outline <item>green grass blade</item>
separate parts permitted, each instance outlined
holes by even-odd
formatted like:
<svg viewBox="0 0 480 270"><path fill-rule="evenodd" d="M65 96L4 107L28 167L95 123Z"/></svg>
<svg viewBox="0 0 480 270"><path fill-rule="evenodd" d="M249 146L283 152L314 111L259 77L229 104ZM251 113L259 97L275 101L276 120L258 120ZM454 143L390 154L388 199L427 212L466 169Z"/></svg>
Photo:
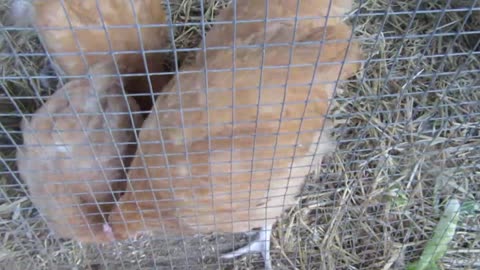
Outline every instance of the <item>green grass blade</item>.
<svg viewBox="0 0 480 270"><path fill-rule="evenodd" d="M447 250L449 242L453 239L459 218L460 208L461 206L459 201L455 199L451 199L447 204L444 212L439 222L434 231L433 237L427 243L419 260L408 267L409 270L432 270L439 269L437 263L445 254Z"/></svg>

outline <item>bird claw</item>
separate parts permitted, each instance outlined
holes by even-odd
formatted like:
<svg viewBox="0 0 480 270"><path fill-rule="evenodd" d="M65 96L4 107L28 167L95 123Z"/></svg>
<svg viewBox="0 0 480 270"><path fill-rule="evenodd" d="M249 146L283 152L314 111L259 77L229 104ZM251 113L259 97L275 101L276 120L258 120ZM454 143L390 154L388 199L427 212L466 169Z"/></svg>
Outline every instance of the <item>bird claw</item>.
<svg viewBox="0 0 480 270"><path fill-rule="evenodd" d="M272 270L272 267L270 253L270 244L271 232L272 226L267 226L258 232L258 236L257 239L246 246L233 251L222 255L221 258L230 259L238 257L249 253L256 252L261 253L264 260L265 270Z"/></svg>
<svg viewBox="0 0 480 270"><path fill-rule="evenodd" d="M110 225L106 223L104 223L103 226L103 231L108 239L111 241L115 241L115 237L114 236L113 231Z"/></svg>

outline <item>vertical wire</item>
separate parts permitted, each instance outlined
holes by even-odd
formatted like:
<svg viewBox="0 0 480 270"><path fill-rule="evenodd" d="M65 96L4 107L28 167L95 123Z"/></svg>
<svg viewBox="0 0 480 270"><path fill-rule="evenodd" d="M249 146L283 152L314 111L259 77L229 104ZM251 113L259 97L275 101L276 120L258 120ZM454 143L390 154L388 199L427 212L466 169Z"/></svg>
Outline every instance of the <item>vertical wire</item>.
<svg viewBox="0 0 480 270"><path fill-rule="evenodd" d="M80 57L86 68L90 67L89 66L80 44L78 37L71 21L68 15L64 0L60 0L60 4L64 13L71 32L78 50L80 51ZM98 163L99 159L94 149L90 140L89 136L87 136L90 148L92 152L94 158L97 162L100 168L102 174L103 180L108 182L105 171L103 165L99 161ZM86 136L88 133L79 117L77 110L72 106L70 106L73 112L74 116L80 124L81 130ZM87 68L86 77L94 91L96 96L96 90L92 79ZM88 180L87 180L82 177L81 181L88 187L90 194L95 194ZM104 121L108 126L108 121L106 120L105 113L101 105L102 104L98 104ZM97 210L103 214L103 213L98 205L98 202L95 197L93 197L94 201L97 206ZM70 102L71 100L68 91L65 91L65 95L66 99ZM105 261L102 250L98 249L100 257ZM52 120L52 123L56 131L59 132L56 126L56 122ZM109 130L110 134L114 140L111 130ZM112 188L108 185L110 190L113 194ZM119 152L118 147L116 149L118 154ZM90 231L91 235L93 236L91 229ZM67 152L71 153L67 148ZM49 117L52 116L48 113ZM105 219L104 222L108 222ZM64 185L66 183L61 183ZM64 143L62 139L62 143Z"/></svg>
<svg viewBox="0 0 480 270"><path fill-rule="evenodd" d="M7 170L8 172L15 181L25 195L27 195L28 194L26 190L22 184L21 185L22 182L15 174L11 169L9 164L4 160L3 156L0 156L0 160L1 162ZM14 140L11 136L7 131L2 123L0 121L0 128L11 141L18 148ZM34 231L33 229L27 221L28 220L22 216L24 215L20 215L22 222L28 227L30 231ZM40 247L41 245L41 241L37 236L36 234L31 234L35 237L35 241ZM35 264L35 262L32 257L29 257L33 264ZM22 246L24 245L20 245L22 249L24 249L28 255L28 251ZM13 234L13 236L16 240L17 238L16 234ZM50 258L47 258L48 261L50 261ZM7 195L6 198L10 199Z"/></svg>
<svg viewBox="0 0 480 270"><path fill-rule="evenodd" d="M180 82L180 70L178 62L178 51L175 42L175 38L173 28L173 23L171 20L171 15L172 13L170 0L165 0L165 1L169 16L168 18L170 27L169 26L170 38L172 43L172 47L174 59L175 78L175 82L176 90L178 95L180 108L180 118L182 129L182 134L184 145L186 161L188 165L188 176L190 181L193 181L191 169L191 164L189 160L188 148L186 143L184 114L183 113L182 88ZM162 143L162 147L165 154L165 159L168 173L170 190L171 190L174 199L176 200L175 190L174 186L172 182L174 180L170 171L170 167L164 144L164 140L162 135L160 122L158 117L158 113L156 113L156 118L159 129L159 133ZM185 254L188 254L187 249L185 245L185 241L182 241L183 247ZM177 208L175 208L176 216L181 217L179 213ZM185 238L182 228L181 230L181 235L182 239L186 239ZM154 111L157 112L158 110L154 102ZM188 267L188 259L186 256L185 260ZM192 192L195 198L196 198L193 190Z"/></svg>
<svg viewBox="0 0 480 270"><path fill-rule="evenodd" d="M204 88L206 100L207 127L208 153L208 159L207 164L208 168L209 180L210 189L212 194L212 203L211 208L213 212L213 220L215 231L217 231L217 221L215 215L216 211L215 202L215 187L213 184L213 179L214 175L212 174L210 154L212 150L211 140L210 119L209 97L208 92L209 92L208 73L207 50L206 40L205 21L206 20L204 12L204 0L200 0L201 24L202 41L203 57L203 67L204 65L203 73L205 77L204 81ZM214 237L215 242L217 257L219 257L218 246L219 246L217 236ZM220 267L221 265L219 260L217 260L217 266ZM235 0L229 5L236 5L236 0ZM197 212L196 216L199 214Z"/></svg>
<svg viewBox="0 0 480 270"><path fill-rule="evenodd" d="M153 89L149 73L145 51L143 44L143 38L135 7L133 0L129 0L131 10L135 19L134 25L136 29L139 43L145 70L145 75L147 79L149 90L151 93L153 107L155 107L155 101L153 97ZM115 56L114 55L115 53L112 46L110 34L104 20L103 14L100 9L99 0L95 0L97 11L101 19L102 25L106 34L108 45L117 74L121 74ZM145 167L144 169L148 178L148 182L151 178L149 175L148 169L145 160L139 137L136 131L138 127L136 126L132 116L130 118L134 132L135 142L137 142L137 148L131 161L137 157L137 152L139 152L139 156L142 160ZM138 210L141 209L132 184L128 172L126 175L127 185L132 191L132 195L134 198L134 202ZM123 95L124 95L129 112L132 112L128 100L126 96L125 87L123 80L120 80ZM139 216L143 221L144 228L146 229L145 220L142 211L138 211ZM154 251L152 248L151 253L154 266L157 267L157 263L154 255ZM123 215L122 211L118 211L122 220L126 223L125 217ZM149 182L152 193L154 195L153 188ZM156 211L160 214L158 207ZM138 267L140 267L139 263L137 258ZM128 227L126 227L127 233L128 231Z"/></svg>
<svg viewBox="0 0 480 270"><path fill-rule="evenodd" d="M277 131L273 134L276 134L275 141L273 148L274 150L273 152L271 165L270 174L267 181L269 181L267 190L266 195L267 201L270 195L271 182L275 180L271 178L274 176L273 172L275 165L275 160L277 148L279 147L278 143L278 139L280 136L280 132L282 124L282 117L284 113L287 93L288 85L288 81L290 74L290 67L292 63L293 56L293 52L295 48L295 42L298 20L300 0L298 0L295 9L295 17L293 18L294 24L292 36L292 43L289 47L289 61L287 65L287 73L285 79L283 90L284 90L283 95L279 117ZM268 213L268 207L280 207L274 205L272 206L267 203L265 207L265 226L267 225ZM289 179L286 179L287 181L284 197L285 198L288 191ZM285 199L284 199L281 206L283 208L285 208ZM291 147L296 147L295 145ZM292 155L292 159L294 158Z"/></svg>
<svg viewBox="0 0 480 270"><path fill-rule="evenodd" d="M327 32L328 19L329 19L333 1L329 1L329 4L327 9L327 13L325 17L325 22L323 26L324 30L320 41L320 45L316 59L313 66L313 71L310 86L307 94L306 103L303 110L300 122L299 128L294 145L293 155L289 167L289 173L287 181L290 182L294 161L299 143L300 134L303 126L303 121L305 117L307 106L312 93L315 79L317 76L317 70L318 66L322 64L320 59L322 54L324 44L331 41L326 40ZM335 82L334 83L333 92L331 98L335 97L337 85L341 75L350 47L350 42L345 51L344 60L342 63ZM312 164L318 151L319 146L321 143L321 138L324 134L326 115L321 116L324 120L321 126L319 134L319 138L317 139L315 151L312 157ZM329 111L332 103L330 99L327 106L327 115ZM285 204L287 194L285 193L283 197L283 204ZM352 40L353 34L353 29L349 39Z"/></svg>
<svg viewBox="0 0 480 270"><path fill-rule="evenodd" d="M5 40L12 54L16 60L16 61L19 65L23 73L28 76L29 72L28 74L26 67L23 64L21 60L20 60L16 51L13 45L10 40L10 36L6 36ZM40 91L36 88L36 87L32 79L29 79L29 82L32 87L36 91L34 91L38 99L42 105L43 107L45 104L39 94ZM6 94L12 102L12 103L17 111L20 112L22 111L8 92L9 91L5 91ZM53 120L52 125L54 128L57 134L61 134L59 133L60 131L56 128L56 124ZM17 151L23 151L23 149L18 146L15 142L16 141L11 141L15 144ZM21 119L22 117L23 121L28 121L24 114L21 114ZM43 219L46 224L50 223L45 219L42 214ZM53 117L48 111L47 114L50 118L54 118ZM41 144L39 140L38 139L37 141L40 146ZM76 206L79 210L80 212L80 206ZM71 233L73 232L70 227L69 229ZM49 191L46 192L52 196ZM91 235L93 236L92 232L90 231ZM25 194L29 194L26 191ZM5 129L6 134L8 134L6 131ZM71 152L69 151L67 150L67 152Z"/></svg>
<svg viewBox="0 0 480 270"><path fill-rule="evenodd" d="M233 212L233 193L234 195L233 187L234 179L233 166L234 157L233 153L235 146L235 140L234 138L235 134L234 130L236 125L236 53L237 47L236 49L237 38L236 40L237 32L237 0L233 0L231 4L233 8L233 34L232 41L233 39L232 54L232 107L231 120L232 118L231 137L230 162L230 208ZM229 216L232 223L232 227L233 229L234 217L233 213ZM235 238L232 238L232 250L235 246Z"/></svg>
<svg viewBox="0 0 480 270"><path fill-rule="evenodd" d="M266 51L265 47L267 33L267 29L269 16L269 6L270 2L269 0L265 0L265 15L263 23L264 23L263 32L263 40L261 44L259 44L262 50L262 54L260 64L260 72L259 81L258 94L256 108L255 131L253 135L253 141L254 139L253 145L252 158L250 166L249 192L248 205L248 228L252 227L251 226L250 221L252 219L250 215L250 211L252 207L251 203L252 197L252 182L254 181L253 177L253 173L255 166L255 162L256 142L258 125L260 112L261 92L263 85L263 75L265 59Z"/></svg>

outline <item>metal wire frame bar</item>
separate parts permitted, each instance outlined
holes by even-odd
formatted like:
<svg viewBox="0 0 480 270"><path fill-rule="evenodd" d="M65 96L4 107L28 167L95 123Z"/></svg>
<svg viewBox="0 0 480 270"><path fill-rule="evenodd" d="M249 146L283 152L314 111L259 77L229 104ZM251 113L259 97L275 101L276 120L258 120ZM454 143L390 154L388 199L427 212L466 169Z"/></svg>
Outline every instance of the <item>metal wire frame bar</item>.
<svg viewBox="0 0 480 270"><path fill-rule="evenodd" d="M367 12L356 10L353 11L356 17L372 17L377 16L381 17L385 16L402 15L410 15L414 12L419 15L422 14L439 14L464 12L475 11L480 11L480 7L476 7L473 5L468 8L446 8L434 10L428 9L423 10L399 11L389 11ZM201 28L202 22L187 22L175 23L160 24L137 24L143 28L168 27L174 27L197 26ZM330 18L343 18L344 16L327 15L329 16L299 16L297 20L306 20ZM265 22L265 19L255 19L241 20L235 18L235 23L238 24L246 23ZM5 26L1 28L8 31L17 30L33 30L33 27L19 27ZM108 29L131 28L132 24L120 24L116 25L109 25L105 27ZM266 22L275 22L292 21L294 18L287 18L278 17L276 18L268 18ZM203 22L204 25L214 25L231 24L231 21L216 21ZM97 26L72 26L72 29L78 30L100 28ZM51 30L62 30L66 27L43 27L40 29ZM167 8L169 15L172 9ZM101 30L103 30L102 26Z"/></svg>
<svg viewBox="0 0 480 270"><path fill-rule="evenodd" d="M406 14L411 14L411 12L406 12ZM391 12L387 14L389 15L393 14L391 13ZM431 11L427 13L433 13ZM384 13L380 13L378 14L382 14ZM430 89L428 92L430 93ZM375 111L376 113L379 111ZM428 120L432 120L434 119L430 119ZM397 60L399 59L398 57ZM469 10L468 8L467 10ZM383 95L382 96L383 98Z"/></svg>

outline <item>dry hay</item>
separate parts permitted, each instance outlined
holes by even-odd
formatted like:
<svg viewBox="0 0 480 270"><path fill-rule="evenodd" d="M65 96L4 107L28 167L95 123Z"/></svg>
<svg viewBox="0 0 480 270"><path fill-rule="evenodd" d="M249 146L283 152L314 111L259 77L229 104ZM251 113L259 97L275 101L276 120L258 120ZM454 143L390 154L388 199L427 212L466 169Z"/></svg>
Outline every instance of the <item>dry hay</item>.
<svg viewBox="0 0 480 270"><path fill-rule="evenodd" d="M479 217L478 213L480 150L480 95L479 24L480 10L468 12L473 1L411 1L363 0L351 18L358 38L362 39L369 58L356 81L348 84L337 100L332 117L337 123L334 133L339 142L338 151L325 162L318 177L311 177L306 185L298 206L290 210L276 227L272 244L275 269L401 269L418 258L436 226L446 200L455 197L465 202L455 236L441 262L445 269L476 269L480 268ZM2 173L0 177L0 232L2 244L0 248L0 267L7 269L104 269L104 263L111 269L167 268L214 269L244 269L261 268L260 256L245 257L235 261L218 261L218 253L232 248L232 236L211 235L183 241L145 238L129 244L118 244L113 247L82 246L71 241L60 241L51 236L25 196L25 189L13 174L15 143L19 143L18 124L21 114L32 112L40 103L41 98L49 95L51 90L41 89L38 79L24 76L36 76L46 60L41 56L13 56L14 52L41 53L41 49L33 31L2 31L0 38L0 67L2 76L8 78L1 81L0 114L0 140ZM199 0L171 0L174 22L198 22L202 18ZM199 41L199 26L187 26L176 28L176 43L179 48L193 47ZM226 2L210 0L204 4L205 16L210 19ZM0 13L2 22L6 21L7 0L0 0ZM245 243L245 237L236 237L236 246Z"/></svg>

